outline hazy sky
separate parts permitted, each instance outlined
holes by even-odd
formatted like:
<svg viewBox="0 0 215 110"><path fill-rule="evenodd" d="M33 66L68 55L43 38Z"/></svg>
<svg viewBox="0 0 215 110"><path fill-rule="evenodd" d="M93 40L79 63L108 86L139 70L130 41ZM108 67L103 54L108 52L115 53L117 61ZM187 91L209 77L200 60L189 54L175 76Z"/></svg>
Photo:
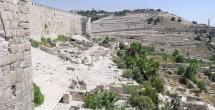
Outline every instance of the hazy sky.
<svg viewBox="0 0 215 110"><path fill-rule="evenodd" d="M211 21L211 25L215 26L215 0L33 0L33 2L41 3L44 4L58 8L66 10L71 10L76 9L74 10L83 9L93 9L91 8L97 9L101 9L111 11L126 9L135 9L140 8L138 9L152 8L156 9L160 8L161 9L180 16L189 20L195 20L201 23L207 23L207 22L210 17Z"/></svg>

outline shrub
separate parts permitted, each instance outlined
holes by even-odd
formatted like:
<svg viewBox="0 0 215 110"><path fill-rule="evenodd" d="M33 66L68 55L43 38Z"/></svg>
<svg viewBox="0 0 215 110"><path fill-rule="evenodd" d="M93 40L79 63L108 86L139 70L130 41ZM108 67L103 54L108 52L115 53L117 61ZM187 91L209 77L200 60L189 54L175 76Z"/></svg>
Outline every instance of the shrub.
<svg viewBox="0 0 215 110"><path fill-rule="evenodd" d="M147 20L147 24L151 24L153 22L153 18L152 17Z"/></svg>
<svg viewBox="0 0 215 110"><path fill-rule="evenodd" d="M159 17L154 20L154 25L155 25L159 22L161 21Z"/></svg>
<svg viewBox="0 0 215 110"><path fill-rule="evenodd" d="M175 56L181 55L180 54L179 49L178 51L176 48L172 55Z"/></svg>
<svg viewBox="0 0 215 110"><path fill-rule="evenodd" d="M122 42L120 42L119 45L120 50L124 50L125 48L125 44Z"/></svg>
<svg viewBox="0 0 215 110"><path fill-rule="evenodd" d="M66 40L66 37L63 35L58 35L58 36L57 40L63 42L67 41Z"/></svg>
<svg viewBox="0 0 215 110"><path fill-rule="evenodd" d="M176 49L173 53L172 55L174 59L175 62L178 63L183 63L185 58L184 57L182 54L181 56L179 50Z"/></svg>
<svg viewBox="0 0 215 110"><path fill-rule="evenodd" d="M177 73L179 75L183 75L185 71L185 69L183 65L179 65Z"/></svg>
<svg viewBox="0 0 215 110"><path fill-rule="evenodd" d="M42 37L41 40L41 44L43 45L47 45L48 43L46 38Z"/></svg>
<svg viewBox="0 0 215 110"><path fill-rule="evenodd" d="M84 100L84 106L91 109L96 110L96 109L100 109L104 108L106 110L113 110L115 106L115 103L119 100L119 96L118 98L117 94L114 93L109 91L105 91L103 92L92 92L88 94L87 95Z"/></svg>
<svg viewBox="0 0 215 110"><path fill-rule="evenodd" d="M106 45L110 43L115 41L115 39L114 38L106 37L105 38L102 42L99 43L100 46Z"/></svg>
<svg viewBox="0 0 215 110"><path fill-rule="evenodd" d="M133 78L134 77L133 70L132 69L128 69L123 72L123 77L128 78Z"/></svg>
<svg viewBox="0 0 215 110"><path fill-rule="evenodd" d="M125 56L125 52L121 51L117 51L117 56L120 57Z"/></svg>
<svg viewBox="0 0 215 110"><path fill-rule="evenodd" d="M33 84L34 88L33 86L34 90L34 102L36 106L37 106L41 105L44 101L44 97L40 90L40 89L35 83Z"/></svg>
<svg viewBox="0 0 215 110"><path fill-rule="evenodd" d="M204 81L198 81L197 84L199 89L202 90L206 90L206 85Z"/></svg>
<svg viewBox="0 0 215 110"><path fill-rule="evenodd" d="M176 55L174 59L176 63L183 63L184 61L184 56L182 55L177 55L177 57Z"/></svg>
<svg viewBox="0 0 215 110"><path fill-rule="evenodd" d="M100 98L101 100L101 96L100 94L99 96L97 92L93 92L89 94L88 93L84 100L84 106L88 108L92 108L91 109L95 110L99 108L101 108L101 106L99 102Z"/></svg>
<svg viewBox="0 0 215 110"><path fill-rule="evenodd" d="M162 10L161 9L157 9L156 11L161 12Z"/></svg>
<svg viewBox="0 0 215 110"><path fill-rule="evenodd" d="M176 19L177 18L173 17L172 16L171 21L175 21Z"/></svg>
<svg viewBox="0 0 215 110"><path fill-rule="evenodd" d="M158 103L158 96L156 90L151 87L150 85L146 85L145 87L145 91L142 92L141 95L147 96L151 98L153 102L157 105Z"/></svg>
<svg viewBox="0 0 215 110"><path fill-rule="evenodd" d="M164 80L158 77L156 77L152 82L152 87L154 87L157 91L158 92L160 93L164 91Z"/></svg>
<svg viewBox="0 0 215 110"><path fill-rule="evenodd" d="M120 57L118 57L114 59L115 64L116 62L117 67L121 69L126 68L126 66L125 61Z"/></svg>
<svg viewBox="0 0 215 110"><path fill-rule="evenodd" d="M87 33L83 33L84 36L88 38L91 38L91 35Z"/></svg>
<svg viewBox="0 0 215 110"><path fill-rule="evenodd" d="M202 41L201 40L201 39L199 35L195 37L194 40Z"/></svg>
<svg viewBox="0 0 215 110"><path fill-rule="evenodd" d="M38 42L34 40L31 41L31 46L35 48L39 47L39 42Z"/></svg>
<svg viewBox="0 0 215 110"><path fill-rule="evenodd" d="M129 100L129 103L134 107L135 107L139 110L155 110L156 108L155 104L153 102L150 97L144 96L134 95L136 96L132 96Z"/></svg>
<svg viewBox="0 0 215 110"><path fill-rule="evenodd" d="M195 64L190 64L187 68L185 72L184 76L194 82L196 82L196 77L198 66Z"/></svg>

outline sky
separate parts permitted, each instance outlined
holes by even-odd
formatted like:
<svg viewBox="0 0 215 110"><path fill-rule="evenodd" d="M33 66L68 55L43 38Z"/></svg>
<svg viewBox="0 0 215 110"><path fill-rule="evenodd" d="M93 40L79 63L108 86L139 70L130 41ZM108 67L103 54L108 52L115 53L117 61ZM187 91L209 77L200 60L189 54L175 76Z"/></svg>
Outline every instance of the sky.
<svg viewBox="0 0 215 110"><path fill-rule="evenodd" d="M110 11L114 11L126 9L144 9L148 8L159 9L170 12L170 13L175 14L188 20L193 21L194 20L199 22L197 23L205 23L207 24L209 18L211 21L211 25L215 26L215 0L33 0L33 2L39 3L58 8L65 10L80 10L85 9L83 10L90 9L97 9Z"/></svg>

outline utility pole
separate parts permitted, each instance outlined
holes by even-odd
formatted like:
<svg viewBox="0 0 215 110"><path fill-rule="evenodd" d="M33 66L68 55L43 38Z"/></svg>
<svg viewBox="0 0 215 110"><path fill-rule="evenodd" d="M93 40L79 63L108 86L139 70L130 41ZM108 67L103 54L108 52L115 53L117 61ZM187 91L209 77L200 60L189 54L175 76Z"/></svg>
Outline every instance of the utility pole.
<svg viewBox="0 0 215 110"><path fill-rule="evenodd" d="M208 27L210 27L210 19L208 19Z"/></svg>

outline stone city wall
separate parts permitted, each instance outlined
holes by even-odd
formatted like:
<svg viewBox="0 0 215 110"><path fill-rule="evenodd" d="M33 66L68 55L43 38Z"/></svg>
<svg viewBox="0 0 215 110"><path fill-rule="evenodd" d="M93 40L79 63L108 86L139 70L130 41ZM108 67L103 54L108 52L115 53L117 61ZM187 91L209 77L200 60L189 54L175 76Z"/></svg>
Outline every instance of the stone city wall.
<svg viewBox="0 0 215 110"><path fill-rule="evenodd" d="M51 7L40 4L34 3L32 3L32 5L30 9L31 14L30 19L31 25L30 23L31 31L31 38L33 39L40 40L41 37L46 37L55 38L59 35L70 35L87 33L90 34L90 28L91 28L89 23L90 18L84 17L79 15L72 12L65 11Z"/></svg>
<svg viewBox="0 0 215 110"><path fill-rule="evenodd" d="M33 82L32 78L31 57L31 47L29 41L27 40L30 35L29 24L29 15L30 11L29 8L31 0L0 0L0 56L0 110L33 110L33 103L32 105L33 97Z"/></svg>

